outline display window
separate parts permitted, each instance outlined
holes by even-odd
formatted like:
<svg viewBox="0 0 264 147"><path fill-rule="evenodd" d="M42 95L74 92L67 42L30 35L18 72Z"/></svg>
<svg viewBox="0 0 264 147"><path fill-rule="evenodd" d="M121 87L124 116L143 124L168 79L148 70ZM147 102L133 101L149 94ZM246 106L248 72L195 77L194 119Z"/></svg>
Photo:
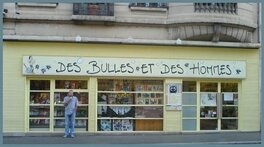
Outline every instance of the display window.
<svg viewBox="0 0 264 147"><path fill-rule="evenodd" d="M200 130L237 130L238 128L238 94L238 83L228 83L220 82L216 83L210 82L201 82L200 87Z"/></svg>
<svg viewBox="0 0 264 147"><path fill-rule="evenodd" d="M75 123L76 131L88 131L88 109L89 101L88 84L88 80L58 80L30 80L29 103L29 131L64 131L65 125L65 118L63 102L65 96L67 96L69 89L73 89L75 95L78 99L79 105L76 114L76 121Z"/></svg>
<svg viewBox="0 0 264 147"><path fill-rule="evenodd" d="M238 101L239 97L238 92L238 84L236 83L221 83L221 115L222 113L221 122L221 130L237 130L238 128Z"/></svg>
<svg viewBox="0 0 264 147"><path fill-rule="evenodd" d="M214 130L238 130L238 97L239 99L238 90L238 83L226 82L209 82L183 81L182 107L182 131L194 131L203 130L207 131ZM200 122L197 128L197 120Z"/></svg>
<svg viewBox="0 0 264 147"><path fill-rule="evenodd" d="M49 131L50 121L50 81L48 80L31 80L30 83L29 102L29 128L30 132L32 130Z"/></svg>
<svg viewBox="0 0 264 147"><path fill-rule="evenodd" d="M164 113L164 81L160 80L102 79L99 78L96 85L97 89L94 94L97 96L93 100L96 104L96 112L92 115L96 116L97 132L111 132L158 131L163 131ZM238 130L238 118L239 114L238 107L239 97L238 82L220 82L208 81L182 80L182 109L173 111L180 111L182 120L182 131ZM69 90L73 89L75 95L78 99L79 105L76 114L76 120L75 124L76 132L88 132L89 108L89 80L63 79L64 80L51 79L47 80L43 79L39 80L29 79L28 106L28 131L40 131L63 132L65 125L65 119L63 101Z"/></svg>
<svg viewBox="0 0 264 147"><path fill-rule="evenodd" d="M98 79L98 96L97 103L98 101L97 114L97 130L100 131L163 131L163 97L164 93L162 80L123 80L115 79L117 80L109 79Z"/></svg>
<svg viewBox="0 0 264 147"><path fill-rule="evenodd" d="M196 131L197 127L196 128L197 122L197 85L196 81L183 81L182 87L183 85L182 100L182 130L185 131Z"/></svg>

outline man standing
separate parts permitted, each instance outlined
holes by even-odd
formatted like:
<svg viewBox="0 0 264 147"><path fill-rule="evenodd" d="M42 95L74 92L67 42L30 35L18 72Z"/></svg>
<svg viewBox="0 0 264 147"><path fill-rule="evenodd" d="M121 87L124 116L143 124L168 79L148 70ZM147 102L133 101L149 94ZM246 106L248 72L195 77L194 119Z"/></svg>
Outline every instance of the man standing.
<svg viewBox="0 0 264 147"><path fill-rule="evenodd" d="M75 123L75 118L78 105L78 100L76 96L73 96L73 90L69 90L68 94L64 99L63 103L65 107L65 135L63 137L65 138L69 136L73 138L76 136L74 136L75 134L75 127L74 129Z"/></svg>

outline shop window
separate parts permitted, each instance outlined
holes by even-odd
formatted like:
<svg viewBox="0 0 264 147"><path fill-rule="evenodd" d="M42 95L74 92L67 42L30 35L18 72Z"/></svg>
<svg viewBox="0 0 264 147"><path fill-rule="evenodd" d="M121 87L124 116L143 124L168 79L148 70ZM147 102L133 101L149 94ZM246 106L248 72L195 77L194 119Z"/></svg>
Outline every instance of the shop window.
<svg viewBox="0 0 264 147"><path fill-rule="evenodd" d="M222 111L223 117L237 117L238 115L238 111L237 107L223 107L223 113Z"/></svg>
<svg viewBox="0 0 264 147"><path fill-rule="evenodd" d="M135 130L140 131L162 131L163 129L163 120L135 120L136 124L135 125Z"/></svg>
<svg viewBox="0 0 264 147"><path fill-rule="evenodd" d="M200 111L200 118L217 118L217 107L215 106L216 107L205 106L207 107L201 106Z"/></svg>
<svg viewBox="0 0 264 147"><path fill-rule="evenodd" d="M29 105L29 131L52 131L50 130L59 131L64 131L65 124L63 100L68 93L69 89L73 89L74 95L78 97L79 106L76 113L76 121L75 125L76 129L76 132L84 131L88 131L88 108L89 102L88 85L88 81L84 80L30 80ZM55 87L51 87L51 85L55 85ZM49 127L53 125L53 129ZM55 93L51 93L52 90ZM54 109L49 109L52 108Z"/></svg>
<svg viewBox="0 0 264 147"><path fill-rule="evenodd" d="M30 106L30 117L49 117L50 115L50 111L49 106Z"/></svg>
<svg viewBox="0 0 264 147"><path fill-rule="evenodd" d="M221 129L224 130L237 130L238 128L238 97L239 99L238 90L238 84L236 83L221 83L221 101L222 103L221 108L222 112L221 121Z"/></svg>
<svg viewBox="0 0 264 147"><path fill-rule="evenodd" d="M158 131L156 130L162 131L163 129L163 81L155 80L120 80L102 79L98 79L98 104L97 111L98 121L97 125L98 131ZM148 121L152 119L154 121Z"/></svg>
<svg viewBox="0 0 264 147"><path fill-rule="evenodd" d="M216 119L212 119L204 120L206 119L201 119L200 122L200 130L218 130L218 120Z"/></svg>
<svg viewBox="0 0 264 147"><path fill-rule="evenodd" d="M50 90L50 81L46 80L31 80L30 83L30 90Z"/></svg>
<svg viewBox="0 0 264 147"><path fill-rule="evenodd" d="M218 128L218 111L219 106L218 99L218 83L205 82L201 82L200 85L200 126L200 130L217 130ZM207 125L209 126L206 126Z"/></svg>
<svg viewBox="0 0 264 147"><path fill-rule="evenodd" d="M200 130L237 130L238 126L238 97L239 99L238 90L238 83L220 83L201 82L200 89L201 89L200 96ZM218 124L222 124L219 127ZM218 87L218 85L220 86L222 87Z"/></svg>
<svg viewBox="0 0 264 147"><path fill-rule="evenodd" d="M200 91L203 92L218 92L217 86L218 88L218 83L203 82L201 82L200 85Z"/></svg>
<svg viewBox="0 0 264 147"><path fill-rule="evenodd" d="M196 102L197 98L197 94L195 93L191 93L183 92L182 99L182 104L185 105L196 105L197 104L197 100Z"/></svg>
<svg viewBox="0 0 264 147"><path fill-rule="evenodd" d="M188 117L192 117L196 118L196 112L197 114L196 110L196 106L183 106L182 112L182 116L185 118Z"/></svg>
<svg viewBox="0 0 264 147"><path fill-rule="evenodd" d="M31 80L30 83L29 102L29 130L32 131L49 131L50 117L50 81L48 80Z"/></svg>
<svg viewBox="0 0 264 147"><path fill-rule="evenodd" d="M29 126L31 130L46 131L49 129L50 121L49 119L32 119L30 118L29 122Z"/></svg>
<svg viewBox="0 0 264 147"><path fill-rule="evenodd" d="M56 80L55 83L55 89L87 89L87 81L81 80Z"/></svg>
<svg viewBox="0 0 264 147"><path fill-rule="evenodd" d="M194 131L196 130L197 116L197 98L196 85L196 81L183 81L183 85L182 100L182 127L183 131Z"/></svg>
<svg viewBox="0 0 264 147"><path fill-rule="evenodd" d="M48 92L39 92L33 91L35 92L30 92L30 104L50 104L50 93Z"/></svg>
<svg viewBox="0 0 264 147"><path fill-rule="evenodd" d="M183 81L183 92L196 92L196 81Z"/></svg>
<svg viewBox="0 0 264 147"><path fill-rule="evenodd" d="M238 120L236 119L222 119L221 122L221 129L224 130L237 130L238 128Z"/></svg>
<svg viewBox="0 0 264 147"><path fill-rule="evenodd" d="M238 84L236 83L221 83L221 92L238 92Z"/></svg>
<svg viewBox="0 0 264 147"><path fill-rule="evenodd" d="M183 119L183 124L182 122L183 126L182 129L185 131L192 131L196 130L196 124L197 126L196 122L196 119Z"/></svg>
<svg viewBox="0 0 264 147"><path fill-rule="evenodd" d="M79 105L76 114L76 119L75 123L76 131L88 131L88 109L89 101L88 86L88 82L85 80L55 80L54 101L54 131L63 131L65 126L64 109L63 102L65 95L66 97L69 90L71 88L74 92L74 96L78 97L78 101Z"/></svg>

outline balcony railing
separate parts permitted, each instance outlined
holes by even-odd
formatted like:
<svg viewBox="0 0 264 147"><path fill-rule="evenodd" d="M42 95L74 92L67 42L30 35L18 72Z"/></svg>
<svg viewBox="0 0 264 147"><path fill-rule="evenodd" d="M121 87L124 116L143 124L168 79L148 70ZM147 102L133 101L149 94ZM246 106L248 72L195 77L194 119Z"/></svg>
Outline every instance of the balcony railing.
<svg viewBox="0 0 264 147"><path fill-rule="evenodd" d="M141 7L156 8L168 8L168 4L166 3L131 3L130 2L129 7Z"/></svg>
<svg viewBox="0 0 264 147"><path fill-rule="evenodd" d="M194 11L197 12L206 12L219 13L223 12L221 13L226 13L237 14L237 3L194 3Z"/></svg>
<svg viewBox="0 0 264 147"><path fill-rule="evenodd" d="M105 16L114 16L114 4L112 3L74 3L73 6L73 15L88 15Z"/></svg>

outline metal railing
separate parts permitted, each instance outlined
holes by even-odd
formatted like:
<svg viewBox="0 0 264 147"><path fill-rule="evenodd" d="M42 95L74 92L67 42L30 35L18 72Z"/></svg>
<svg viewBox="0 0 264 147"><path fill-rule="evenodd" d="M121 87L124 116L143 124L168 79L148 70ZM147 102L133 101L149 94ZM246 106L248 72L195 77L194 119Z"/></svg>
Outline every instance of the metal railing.
<svg viewBox="0 0 264 147"><path fill-rule="evenodd" d="M129 7L141 7L156 8L168 8L168 4L166 3L131 3L130 2Z"/></svg>
<svg viewBox="0 0 264 147"><path fill-rule="evenodd" d="M194 11L197 12L201 12L218 13L226 13L237 14L237 3L194 3Z"/></svg>
<svg viewBox="0 0 264 147"><path fill-rule="evenodd" d="M73 15L87 15L104 16L114 16L114 4L112 3L73 3Z"/></svg>

